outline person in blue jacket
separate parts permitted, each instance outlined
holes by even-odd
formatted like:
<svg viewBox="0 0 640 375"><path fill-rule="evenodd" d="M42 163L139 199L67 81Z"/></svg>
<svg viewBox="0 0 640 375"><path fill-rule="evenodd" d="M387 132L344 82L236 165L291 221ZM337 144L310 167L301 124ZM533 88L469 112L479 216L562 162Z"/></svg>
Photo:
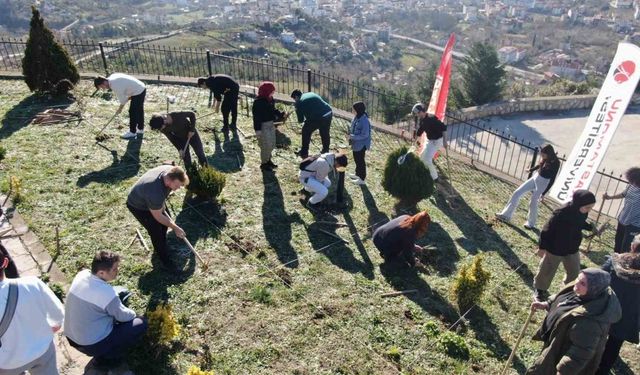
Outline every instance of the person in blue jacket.
<svg viewBox="0 0 640 375"><path fill-rule="evenodd" d="M366 107L364 103L359 101L353 104L352 108L355 115L350 127L349 142L352 148L354 161L356 165L356 169L355 174L349 175L351 182L357 185L365 185L366 171L365 153L371 146L371 125L366 112Z"/></svg>

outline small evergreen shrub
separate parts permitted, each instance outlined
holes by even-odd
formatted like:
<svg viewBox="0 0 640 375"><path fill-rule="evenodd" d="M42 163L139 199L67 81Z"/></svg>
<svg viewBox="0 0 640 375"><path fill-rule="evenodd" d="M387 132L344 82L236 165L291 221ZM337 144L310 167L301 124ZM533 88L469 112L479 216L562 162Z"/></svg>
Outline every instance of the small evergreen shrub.
<svg viewBox="0 0 640 375"><path fill-rule="evenodd" d="M430 338L435 338L439 336L440 334L440 328L437 322L433 320L430 320L423 324L422 330L427 337Z"/></svg>
<svg viewBox="0 0 640 375"><path fill-rule="evenodd" d="M400 362L401 357L401 353L399 348L395 346L391 346L385 353L388 358L392 361L396 363Z"/></svg>
<svg viewBox="0 0 640 375"><path fill-rule="evenodd" d="M424 164L414 152L407 155L403 164L399 165L397 161L399 157L406 154L408 149L405 145L390 154L386 163L382 185L387 192L394 197L406 201L417 202L423 199L427 199L434 193L434 184L428 170Z"/></svg>
<svg viewBox="0 0 640 375"><path fill-rule="evenodd" d="M250 294L250 298L255 301L267 305L272 304L272 296L270 291L266 286L259 285L251 289Z"/></svg>
<svg viewBox="0 0 640 375"><path fill-rule="evenodd" d="M192 165L187 171L190 181L189 185L187 187L188 191L199 196L200 197L211 200L216 200L222 191L226 183L226 175L223 173L210 166L200 166Z"/></svg>
<svg viewBox="0 0 640 375"><path fill-rule="evenodd" d="M172 310L171 305L167 304L161 304L147 314L148 318L148 335L157 343L161 345L167 344L173 340L179 335L181 328L174 316Z"/></svg>
<svg viewBox="0 0 640 375"><path fill-rule="evenodd" d="M482 263L483 259L482 255L476 255L470 264L463 264L460 269L453 282L451 290L452 297L456 300L460 312L466 311L479 301L490 279L491 275L488 271L484 270Z"/></svg>
<svg viewBox="0 0 640 375"><path fill-rule="evenodd" d="M44 23L44 21L36 7L32 5L32 15L29 34L22 62L22 71L27 85L32 92L51 92L59 95L65 94L77 84L80 77L76 66L63 46L55 40L53 33Z"/></svg>
<svg viewBox="0 0 640 375"><path fill-rule="evenodd" d="M202 370L197 366L194 365L189 368L187 374L185 375L215 375L213 371L204 371Z"/></svg>
<svg viewBox="0 0 640 375"><path fill-rule="evenodd" d="M16 176L12 175L9 179L9 191L10 191L13 198L12 198L14 205L16 205L22 202L24 197L23 198L22 191L22 183L20 179Z"/></svg>
<svg viewBox="0 0 640 375"><path fill-rule="evenodd" d="M447 354L448 356L465 360L469 358L470 352L469 347L466 342L464 338L451 331L446 331L440 335L438 339L437 346L439 350Z"/></svg>

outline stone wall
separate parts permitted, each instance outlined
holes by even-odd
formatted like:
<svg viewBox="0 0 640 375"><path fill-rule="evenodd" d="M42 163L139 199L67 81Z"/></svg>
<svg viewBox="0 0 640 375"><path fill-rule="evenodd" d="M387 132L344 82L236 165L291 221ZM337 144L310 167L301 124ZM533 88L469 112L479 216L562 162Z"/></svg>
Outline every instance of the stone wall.
<svg viewBox="0 0 640 375"><path fill-rule="evenodd" d="M484 105L465 108L457 111L452 111L450 115L461 119L470 120L499 115L505 115L523 112L550 111L568 110L575 109L590 109L593 105L596 99L596 95L581 95L579 96L568 96L544 97L513 99L507 101L490 103Z"/></svg>

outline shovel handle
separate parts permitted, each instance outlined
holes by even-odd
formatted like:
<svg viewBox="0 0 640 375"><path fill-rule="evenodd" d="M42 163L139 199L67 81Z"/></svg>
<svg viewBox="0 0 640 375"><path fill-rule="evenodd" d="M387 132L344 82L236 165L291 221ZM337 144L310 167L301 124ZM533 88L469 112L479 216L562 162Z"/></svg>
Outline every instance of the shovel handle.
<svg viewBox="0 0 640 375"><path fill-rule="evenodd" d="M183 240L189 248L203 265L205 265L206 264L199 254L197 253L195 249L186 237L184 237Z"/></svg>

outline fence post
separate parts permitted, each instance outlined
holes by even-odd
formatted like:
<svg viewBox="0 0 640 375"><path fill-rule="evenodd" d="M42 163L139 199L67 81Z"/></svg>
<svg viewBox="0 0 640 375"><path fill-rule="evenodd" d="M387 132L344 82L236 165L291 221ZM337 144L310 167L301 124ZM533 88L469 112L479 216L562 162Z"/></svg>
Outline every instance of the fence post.
<svg viewBox="0 0 640 375"><path fill-rule="evenodd" d="M211 58L211 54L210 50L207 49L206 51L207 63L209 76L212 76L212 67Z"/></svg>
<svg viewBox="0 0 640 375"><path fill-rule="evenodd" d="M311 84L312 77L312 73L311 69L307 69L307 80L308 90L306 91L311 92L312 90L312 82Z"/></svg>
<svg viewBox="0 0 640 375"><path fill-rule="evenodd" d="M105 72L105 75L109 75L108 71L108 67L106 57L103 46L103 42L99 42L99 46L102 60Z"/></svg>
<svg viewBox="0 0 640 375"><path fill-rule="evenodd" d="M534 168L536 165L538 153L539 152L538 147L535 147L533 153L534 151L533 156L530 166L530 169ZM534 171L530 170L528 175L528 179L532 177Z"/></svg>

